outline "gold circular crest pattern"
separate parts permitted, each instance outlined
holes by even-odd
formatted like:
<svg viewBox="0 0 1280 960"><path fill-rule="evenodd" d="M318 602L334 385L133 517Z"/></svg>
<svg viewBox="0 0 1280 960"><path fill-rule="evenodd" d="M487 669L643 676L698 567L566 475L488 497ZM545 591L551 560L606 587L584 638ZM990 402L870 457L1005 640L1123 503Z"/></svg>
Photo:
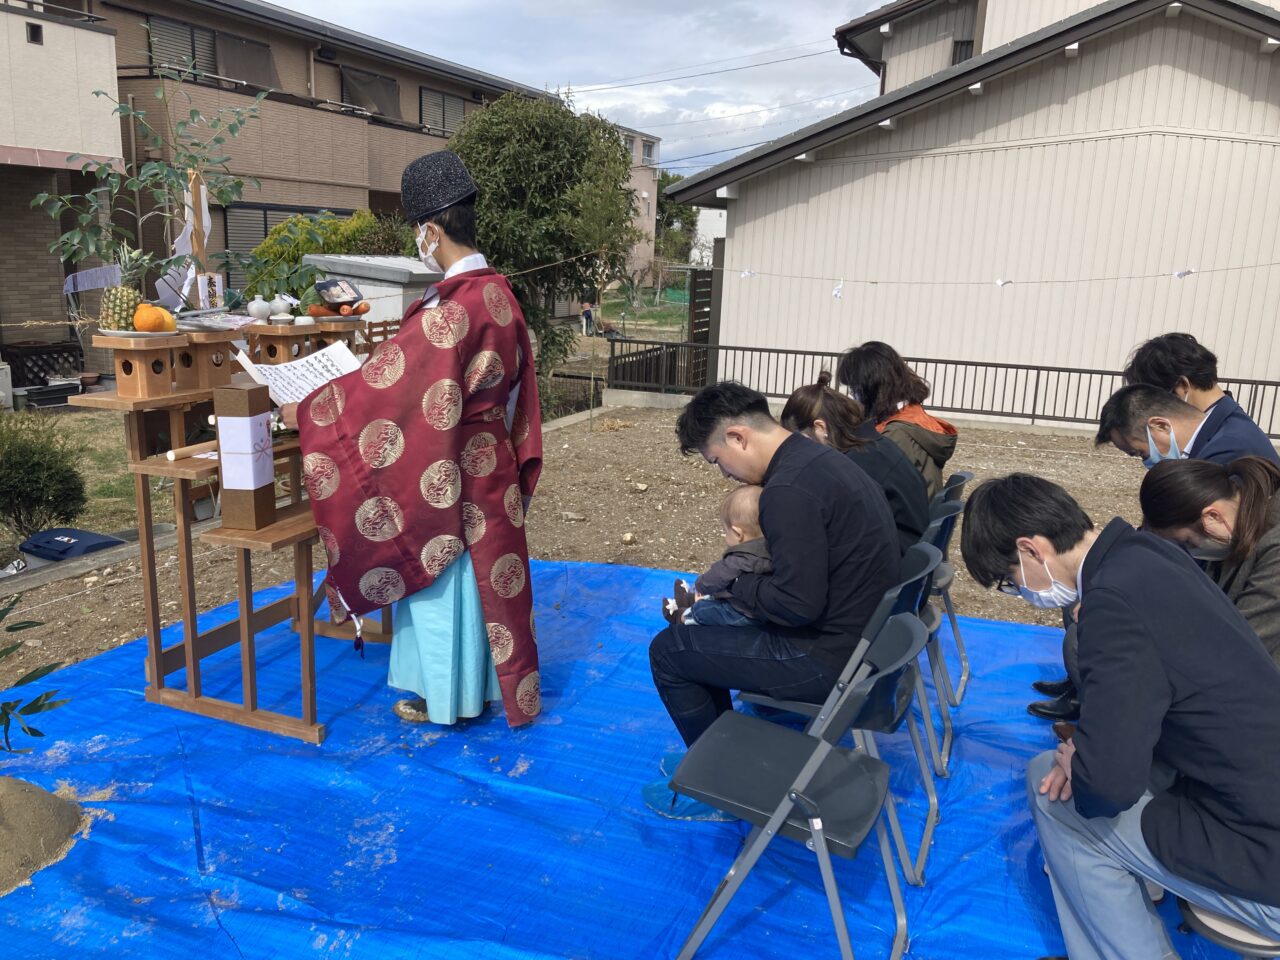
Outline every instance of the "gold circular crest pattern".
<svg viewBox="0 0 1280 960"><path fill-rule="evenodd" d="M516 703L520 710L528 717L536 717L541 711L540 678L539 671L535 670L523 678L519 683L516 694Z"/></svg>
<svg viewBox="0 0 1280 960"><path fill-rule="evenodd" d="M486 534L487 524L483 511L475 503L464 502L462 512L466 542L470 545L479 541Z"/></svg>
<svg viewBox="0 0 1280 960"><path fill-rule="evenodd" d="M386 389L395 385L404 375L406 364L404 354L400 347L392 341L385 341L376 347L361 368L361 376L374 389Z"/></svg>
<svg viewBox="0 0 1280 960"><path fill-rule="evenodd" d="M495 351L481 351L472 360L465 371L464 382L467 393L474 394L483 390L492 388L500 384L505 376L505 369L500 355Z"/></svg>
<svg viewBox="0 0 1280 960"><path fill-rule="evenodd" d="M405 441L402 431L395 423L387 419L374 419L361 432L358 439L358 449L363 460L370 468L379 469L392 465L402 456L405 450Z"/></svg>
<svg viewBox="0 0 1280 960"><path fill-rule="evenodd" d="M517 408L513 419L512 426L511 438L516 446L523 444L530 434L530 425L529 420L523 409Z"/></svg>
<svg viewBox="0 0 1280 960"><path fill-rule="evenodd" d="M440 535L427 542L420 554L420 561L426 573L433 578L439 577L450 564L461 555L465 548L462 541L457 537L450 535Z"/></svg>
<svg viewBox="0 0 1280 960"><path fill-rule="evenodd" d="M335 567L339 564L341 555L339 544L335 535L328 527L317 525L317 533L327 556L329 568Z"/></svg>
<svg viewBox="0 0 1280 960"><path fill-rule="evenodd" d="M503 418L505 414L505 408L500 405L496 405L482 413L481 419L485 422L493 422Z"/></svg>
<svg viewBox="0 0 1280 960"><path fill-rule="evenodd" d="M524 565L520 557L514 553L509 553L499 558L494 564L490 572L490 583L495 592L504 599L511 599L518 595L524 588L526 581Z"/></svg>
<svg viewBox="0 0 1280 960"><path fill-rule="evenodd" d="M504 507L511 523L518 528L523 526L524 520L523 507L521 494L517 485L513 484L508 488L503 497Z"/></svg>
<svg viewBox="0 0 1280 960"><path fill-rule="evenodd" d="M461 473L457 464L450 460L440 460L430 465L423 473L420 480L420 490L425 501L432 507L443 509L453 506L461 496Z"/></svg>
<svg viewBox="0 0 1280 960"><path fill-rule="evenodd" d="M359 581L359 590L367 600L380 606L395 602L403 598L406 591L405 582L398 572L388 567L377 567L366 572Z"/></svg>
<svg viewBox="0 0 1280 960"><path fill-rule="evenodd" d="M496 444L498 439L491 433L481 431L468 440L461 455L462 468L472 477L485 477L492 473L497 465Z"/></svg>
<svg viewBox="0 0 1280 960"><path fill-rule="evenodd" d="M510 324L513 318L513 311L510 298L497 282L489 282L483 289L483 297L485 305L494 321L500 326L504 327Z"/></svg>
<svg viewBox="0 0 1280 960"><path fill-rule="evenodd" d="M487 629L488 639L493 659L495 665L501 665L507 661L514 649L514 637L511 631L505 626L499 623L487 623Z"/></svg>
<svg viewBox="0 0 1280 960"><path fill-rule="evenodd" d="M530 617L530 635L536 643L537 633L535 615L534 611L531 608Z"/></svg>
<svg viewBox="0 0 1280 960"><path fill-rule="evenodd" d="M339 384L331 382L320 390L312 401L309 407L309 414L314 425L320 427L325 427L334 424L345 408L345 393Z"/></svg>
<svg viewBox="0 0 1280 960"><path fill-rule="evenodd" d="M436 307L425 310L422 315L423 330L428 340L437 348L446 349L454 347L465 339L469 330L469 317L464 307L455 301L445 300Z"/></svg>
<svg viewBox="0 0 1280 960"><path fill-rule="evenodd" d="M303 456L303 478L310 498L314 501L323 501L336 493L340 485L340 471L334 460L324 453L314 452Z"/></svg>
<svg viewBox="0 0 1280 960"><path fill-rule="evenodd" d="M371 498L363 502L356 511L355 522L358 531L367 539L373 542L383 542L398 536L404 529L404 514L399 505L390 497L380 496Z"/></svg>
<svg viewBox="0 0 1280 960"><path fill-rule="evenodd" d="M462 411L462 389L456 381L446 378L435 382L424 394L422 406L424 416L429 425L440 431L452 429L459 423Z"/></svg>

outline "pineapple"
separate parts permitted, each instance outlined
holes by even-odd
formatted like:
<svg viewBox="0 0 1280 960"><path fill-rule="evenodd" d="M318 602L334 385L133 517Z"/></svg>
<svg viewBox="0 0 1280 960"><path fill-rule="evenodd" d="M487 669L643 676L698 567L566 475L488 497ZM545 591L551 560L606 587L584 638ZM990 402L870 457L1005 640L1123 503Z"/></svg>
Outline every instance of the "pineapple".
<svg viewBox="0 0 1280 960"><path fill-rule="evenodd" d="M119 285L107 288L103 293L100 312L100 326L106 329L127 330L132 328L134 313L143 300L139 287L152 259L150 255L121 243L117 252L116 260L121 272L121 280Z"/></svg>

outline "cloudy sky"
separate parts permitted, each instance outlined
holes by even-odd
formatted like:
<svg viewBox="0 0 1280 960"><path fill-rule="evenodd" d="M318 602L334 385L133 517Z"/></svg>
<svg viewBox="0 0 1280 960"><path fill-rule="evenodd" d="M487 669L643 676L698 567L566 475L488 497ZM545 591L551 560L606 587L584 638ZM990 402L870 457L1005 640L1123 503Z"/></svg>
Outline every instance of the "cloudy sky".
<svg viewBox="0 0 1280 960"><path fill-rule="evenodd" d="M860 62L837 54L832 34L836 26L882 4L883 0L847 0L842 4L817 0L650 0L646 4L613 0L543 0L538 4L508 0L474 0L470 3L428 4L415 0L273 0L297 11L535 87L572 91L577 107L598 111L611 120L662 137L661 164L686 175L730 157L746 145L773 139L873 97L878 83ZM732 69L786 58L788 62ZM670 79L716 71L705 76Z"/></svg>

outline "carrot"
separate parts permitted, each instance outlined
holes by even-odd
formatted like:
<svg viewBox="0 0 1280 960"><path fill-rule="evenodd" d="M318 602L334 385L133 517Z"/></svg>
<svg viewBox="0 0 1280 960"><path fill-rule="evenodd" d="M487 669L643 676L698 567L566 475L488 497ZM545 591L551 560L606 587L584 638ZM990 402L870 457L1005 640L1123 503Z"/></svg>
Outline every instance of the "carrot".
<svg viewBox="0 0 1280 960"><path fill-rule="evenodd" d="M313 304L308 307L308 315L312 317L327 317L338 316L338 313L320 304Z"/></svg>
<svg viewBox="0 0 1280 960"><path fill-rule="evenodd" d="M351 305L343 304L339 309L340 314L343 316L349 316L353 313L353 309Z"/></svg>
<svg viewBox="0 0 1280 960"><path fill-rule="evenodd" d="M353 312L358 315L363 315L368 313L371 308L368 301L361 301L355 305Z"/></svg>

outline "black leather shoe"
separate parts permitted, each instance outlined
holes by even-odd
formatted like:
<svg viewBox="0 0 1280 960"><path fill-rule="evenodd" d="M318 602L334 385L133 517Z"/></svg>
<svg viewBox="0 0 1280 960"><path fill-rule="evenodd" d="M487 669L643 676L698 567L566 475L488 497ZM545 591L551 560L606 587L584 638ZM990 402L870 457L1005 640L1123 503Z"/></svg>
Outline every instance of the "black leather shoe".
<svg viewBox="0 0 1280 960"><path fill-rule="evenodd" d="M1027 712L1033 716L1052 721L1063 721L1074 722L1079 719L1080 705L1076 698L1064 696L1053 700L1033 702L1027 708Z"/></svg>
<svg viewBox="0 0 1280 960"><path fill-rule="evenodd" d="M1052 699L1056 699L1068 694L1075 695L1075 686L1068 677L1059 681L1034 681L1031 686L1037 692Z"/></svg>

